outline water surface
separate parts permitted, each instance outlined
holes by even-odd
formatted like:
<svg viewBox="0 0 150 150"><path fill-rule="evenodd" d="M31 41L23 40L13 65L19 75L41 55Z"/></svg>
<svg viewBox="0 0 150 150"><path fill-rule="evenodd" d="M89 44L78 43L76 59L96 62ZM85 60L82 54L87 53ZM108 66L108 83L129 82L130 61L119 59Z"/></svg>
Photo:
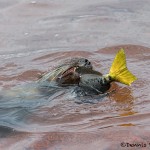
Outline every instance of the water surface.
<svg viewBox="0 0 150 150"><path fill-rule="evenodd" d="M150 57L150 43L149 45L150 33L149 21L150 13L150 5L148 0L139 1L139 0L128 1L110 0L101 1L93 0L82 0L80 4L75 1L63 0L44 1L40 0L34 1L8 1L0 1L0 84L1 95L0 100L0 149L7 150L18 150L23 149L32 150L85 150L100 149L104 150L111 149L124 149L121 145L122 142L129 143L146 143L146 149L149 149L150 137L150 122L149 115L150 101L149 87L150 77L149 73ZM35 83L38 79L40 74L50 71L56 66L68 58L77 57L85 57L91 61L95 69L104 74L108 72L115 54L120 48L124 48L127 55L127 61L128 67L139 79L130 87L119 84L112 84L111 90L115 89L117 91L111 95L101 99L96 97L88 98L95 103L88 103L82 99L76 98L70 90L62 89L52 92L48 95L37 92ZM17 90L14 94L5 91Z"/></svg>

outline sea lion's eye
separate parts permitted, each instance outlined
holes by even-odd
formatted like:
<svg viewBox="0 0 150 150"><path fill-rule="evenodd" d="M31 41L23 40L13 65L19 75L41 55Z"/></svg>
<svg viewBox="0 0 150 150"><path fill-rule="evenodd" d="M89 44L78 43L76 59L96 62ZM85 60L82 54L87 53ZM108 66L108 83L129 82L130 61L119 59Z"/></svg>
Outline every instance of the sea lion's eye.
<svg viewBox="0 0 150 150"><path fill-rule="evenodd" d="M88 61L86 58L85 60L86 64Z"/></svg>

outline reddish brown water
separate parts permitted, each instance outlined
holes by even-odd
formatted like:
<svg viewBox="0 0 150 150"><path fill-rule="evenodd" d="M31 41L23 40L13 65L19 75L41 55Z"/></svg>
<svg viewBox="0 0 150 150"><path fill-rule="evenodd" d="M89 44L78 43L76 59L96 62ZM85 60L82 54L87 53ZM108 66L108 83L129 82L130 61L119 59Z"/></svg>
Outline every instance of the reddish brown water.
<svg viewBox="0 0 150 150"><path fill-rule="evenodd" d="M138 149L150 149L150 93L149 85L150 81L150 43L150 29L149 25L150 9L150 2L147 0L140 1L140 0L129 1L107 0L103 1L93 0L84 0L80 3L74 0L70 1L66 0L61 1L57 0L49 1L45 0L31 1L13 1L0 1L0 80L1 90L10 90L19 85L33 83L38 79L39 74L49 71L67 58L79 56L88 58L93 64L94 68L104 73L108 73L109 68L116 53L120 48L124 48L127 55L127 61L128 67L139 79L130 87L119 84L113 84L110 90L116 89L115 93L100 100L93 98L94 104L81 102L81 105L75 102L80 100L68 92L59 91L42 99L37 95L33 98L26 99L23 97L9 97L1 92L0 107L0 150L19 150L23 149L28 150L95 150ZM32 94L32 90L27 93L23 88L19 93L23 92L28 95ZM128 143L132 144L136 143L140 146L130 145Z"/></svg>

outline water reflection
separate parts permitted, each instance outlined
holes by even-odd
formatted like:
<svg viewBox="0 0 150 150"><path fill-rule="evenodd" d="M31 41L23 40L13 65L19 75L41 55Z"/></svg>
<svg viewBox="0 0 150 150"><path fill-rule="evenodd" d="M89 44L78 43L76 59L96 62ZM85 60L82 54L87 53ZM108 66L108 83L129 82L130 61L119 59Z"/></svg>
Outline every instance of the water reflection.
<svg viewBox="0 0 150 150"><path fill-rule="evenodd" d="M121 124L118 126L128 127L133 126L137 126L135 124L129 123L127 124Z"/></svg>
<svg viewBox="0 0 150 150"><path fill-rule="evenodd" d="M110 98L118 103L118 104L129 105L130 108L132 108L135 98L134 97L131 89L129 88L131 87L127 87L123 85L121 85L121 86L115 83L113 84L112 85L110 90L113 89L115 89L115 93L117 94L112 94L111 93Z"/></svg>

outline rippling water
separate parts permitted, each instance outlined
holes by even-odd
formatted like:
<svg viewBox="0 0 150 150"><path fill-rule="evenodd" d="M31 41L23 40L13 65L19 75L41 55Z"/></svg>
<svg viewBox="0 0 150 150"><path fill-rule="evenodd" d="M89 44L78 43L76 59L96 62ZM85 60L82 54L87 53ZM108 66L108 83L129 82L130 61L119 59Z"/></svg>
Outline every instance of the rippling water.
<svg viewBox="0 0 150 150"><path fill-rule="evenodd" d="M0 86L0 149L5 150L18 150L23 149L32 150L86 150L98 149L102 150L113 149L124 149L121 145L122 142L129 143L146 143L145 149L149 149L150 137L150 122L149 115L150 101L149 87L150 77L149 73L150 57L150 42L149 44L150 34L149 20L150 14L150 2L147 0L140 1L140 0L125 1L119 0L87 0L82 0L79 4L77 1L61 0L63 1L53 0L22 1L17 0L13 1L0 1ZM47 92L39 93L37 90L37 81L40 74L50 71L56 66L63 62L65 59L75 57L86 57L91 61L95 69L103 73L108 73L110 67L116 53L120 48L124 48L127 55L127 61L128 67L139 79L130 87L119 84L112 84L111 90L116 89L115 93L103 98L98 97L78 98L72 93L71 89L64 89L54 90L47 94Z"/></svg>

